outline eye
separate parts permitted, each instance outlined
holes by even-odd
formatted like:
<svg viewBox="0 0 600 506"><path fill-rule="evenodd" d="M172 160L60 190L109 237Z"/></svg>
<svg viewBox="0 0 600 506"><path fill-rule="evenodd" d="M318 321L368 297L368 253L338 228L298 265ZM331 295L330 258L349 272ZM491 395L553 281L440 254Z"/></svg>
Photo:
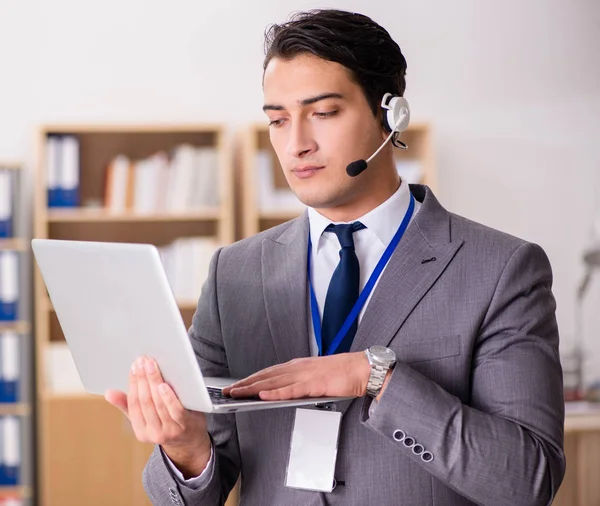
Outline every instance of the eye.
<svg viewBox="0 0 600 506"><path fill-rule="evenodd" d="M314 115L320 118L325 118L334 116L339 112L336 110L332 111L324 112L315 112Z"/></svg>
<svg viewBox="0 0 600 506"><path fill-rule="evenodd" d="M272 120L267 124L270 126L277 127L281 126L281 125L284 120L285 119L275 119L277 120Z"/></svg>

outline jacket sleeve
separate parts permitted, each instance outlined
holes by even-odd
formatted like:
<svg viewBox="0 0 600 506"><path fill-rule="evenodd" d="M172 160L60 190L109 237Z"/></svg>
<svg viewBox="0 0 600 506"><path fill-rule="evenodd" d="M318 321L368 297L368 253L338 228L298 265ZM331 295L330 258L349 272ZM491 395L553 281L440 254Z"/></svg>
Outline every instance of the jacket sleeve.
<svg viewBox="0 0 600 506"><path fill-rule="evenodd" d="M387 387L369 418L370 400L363 405L362 421L367 427L378 432L404 453L456 492L477 503L489 506L512 505L547 505L551 503L564 476L565 464L563 449L564 408L561 367L558 352L559 339L555 313L555 301L551 291L552 275L548 258L538 245L526 243L516 249L503 269L485 317L480 327L473 353L471 379L471 399L468 406L405 363L398 362L394 369Z"/></svg>
<svg viewBox="0 0 600 506"><path fill-rule="evenodd" d="M236 426L235 415L215 415L207 414L208 429L213 443L214 457L213 468L209 478L200 488L188 487L175 477L160 447L156 447L144 469L143 478L144 487L153 504L159 506L187 505L192 506L212 506L224 504L239 475L240 469L240 457ZM212 258L207 279L203 286L202 291L189 333L190 339L200 367L204 376L225 377L229 376L227 360L222 338L218 298L218 266L221 249L219 249Z"/></svg>

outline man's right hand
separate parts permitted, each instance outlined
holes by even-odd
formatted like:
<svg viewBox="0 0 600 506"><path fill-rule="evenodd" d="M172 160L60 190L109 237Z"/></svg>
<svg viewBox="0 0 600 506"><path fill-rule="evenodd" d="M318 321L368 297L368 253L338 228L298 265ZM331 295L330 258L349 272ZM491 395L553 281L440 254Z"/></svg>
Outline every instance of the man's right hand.
<svg viewBox="0 0 600 506"><path fill-rule="evenodd" d="M136 437L139 441L160 445L169 458L186 479L200 475L209 462L211 453L211 442L207 429L206 419L204 413L188 410L184 407L170 386L165 383L155 360L141 356L131 367L129 378L129 390L128 394L115 390L109 390L104 394L107 401L121 410L129 419Z"/></svg>

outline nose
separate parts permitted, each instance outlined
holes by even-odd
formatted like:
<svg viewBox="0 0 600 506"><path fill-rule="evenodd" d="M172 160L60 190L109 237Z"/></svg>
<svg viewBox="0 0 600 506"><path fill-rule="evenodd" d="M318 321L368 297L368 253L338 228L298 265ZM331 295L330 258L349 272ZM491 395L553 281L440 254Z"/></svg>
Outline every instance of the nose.
<svg viewBox="0 0 600 506"><path fill-rule="evenodd" d="M302 157L316 150L316 143L313 137L310 125L300 120L297 120L290 125L287 149L287 153L295 157Z"/></svg>

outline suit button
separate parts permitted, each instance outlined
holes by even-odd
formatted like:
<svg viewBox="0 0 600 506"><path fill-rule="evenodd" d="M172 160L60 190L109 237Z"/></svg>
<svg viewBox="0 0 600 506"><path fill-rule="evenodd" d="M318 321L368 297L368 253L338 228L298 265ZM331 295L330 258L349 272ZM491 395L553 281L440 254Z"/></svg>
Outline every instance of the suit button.
<svg viewBox="0 0 600 506"><path fill-rule="evenodd" d="M401 430L396 430L393 434L393 439L398 442L402 442L405 438L406 437L404 432Z"/></svg>
<svg viewBox="0 0 600 506"><path fill-rule="evenodd" d="M403 441L404 446L408 448L412 448L415 444L416 442L414 438L410 437L406 437Z"/></svg>
<svg viewBox="0 0 600 506"><path fill-rule="evenodd" d="M425 462L431 462L433 459L433 455L431 452L427 451L426 450L423 454L422 452L421 459Z"/></svg>
<svg viewBox="0 0 600 506"><path fill-rule="evenodd" d="M412 447L412 451L416 456L421 455L424 451L425 450L423 446L420 444L416 444Z"/></svg>

